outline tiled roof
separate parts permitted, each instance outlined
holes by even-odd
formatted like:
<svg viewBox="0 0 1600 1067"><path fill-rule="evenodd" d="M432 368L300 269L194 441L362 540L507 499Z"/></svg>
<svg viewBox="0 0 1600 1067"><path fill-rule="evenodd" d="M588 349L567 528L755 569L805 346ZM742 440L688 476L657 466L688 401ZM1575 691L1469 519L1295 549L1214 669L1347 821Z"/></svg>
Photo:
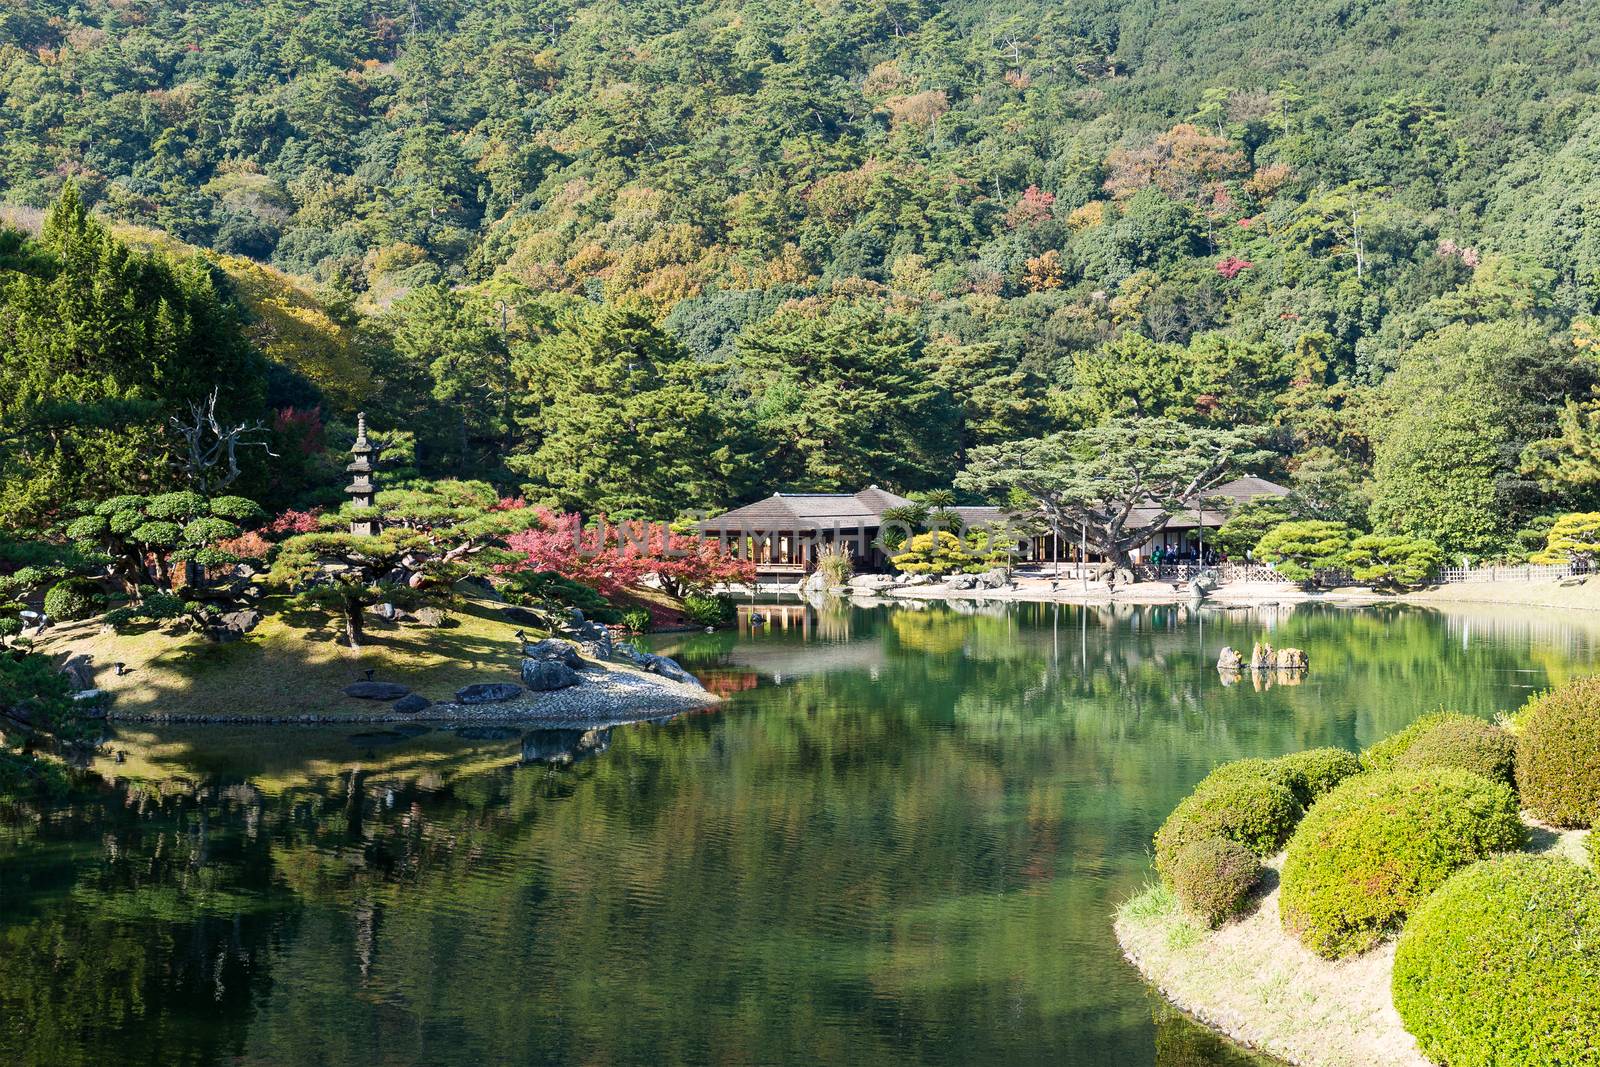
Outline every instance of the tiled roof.
<svg viewBox="0 0 1600 1067"><path fill-rule="evenodd" d="M908 499L873 485L856 494L776 493L767 498L699 523L701 530L814 530L879 526L884 510L913 503Z"/></svg>
<svg viewBox="0 0 1600 1067"><path fill-rule="evenodd" d="M1259 477L1246 476L1221 484L1205 495L1207 507L1202 515L1196 508L1174 513L1169 521L1169 527L1193 527L1203 525L1210 527L1220 527L1233 507L1265 497L1284 497L1290 492L1287 488ZM1129 519L1130 525L1141 526L1157 518L1162 513L1156 507L1136 508Z"/></svg>
<svg viewBox="0 0 1600 1067"><path fill-rule="evenodd" d="M779 493L699 523L700 530L800 531L880 526L884 510L913 503L908 499L874 485L854 494L802 493ZM1203 516L1207 526L1220 526L1231 506L1264 497L1283 497L1289 492L1285 487L1258 477L1242 477L1219 485L1206 496L1221 505L1216 512L1208 509ZM959 506L954 509L968 525L997 522L1004 517L1007 511L998 507ZM1175 514L1170 521L1173 526L1198 526L1202 517L1191 510ZM1156 518L1161 513L1154 507L1135 509L1130 521L1140 526Z"/></svg>

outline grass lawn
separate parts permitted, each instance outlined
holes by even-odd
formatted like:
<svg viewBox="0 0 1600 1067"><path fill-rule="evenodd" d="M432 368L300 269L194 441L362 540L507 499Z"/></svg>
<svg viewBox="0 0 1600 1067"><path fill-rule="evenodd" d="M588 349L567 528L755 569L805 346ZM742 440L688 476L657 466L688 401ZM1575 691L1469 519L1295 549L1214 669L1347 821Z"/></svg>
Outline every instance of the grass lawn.
<svg viewBox="0 0 1600 1067"><path fill-rule="evenodd" d="M51 627L38 648L62 661L69 654L90 654L97 686L115 695L113 715L214 716L301 716L355 717L375 711L375 703L344 697L343 688L373 670L375 680L399 682L435 701L452 699L457 688L476 681L515 681L520 659L515 633L520 626L500 619L504 604L464 597L450 608L450 622L439 628L389 623L368 614L366 646L354 652L342 643L342 626L330 615L282 610L281 603L267 603L262 623L240 642L213 645L197 635L148 626L123 634L106 632L96 620ZM118 678L111 665L124 662L128 672Z"/></svg>

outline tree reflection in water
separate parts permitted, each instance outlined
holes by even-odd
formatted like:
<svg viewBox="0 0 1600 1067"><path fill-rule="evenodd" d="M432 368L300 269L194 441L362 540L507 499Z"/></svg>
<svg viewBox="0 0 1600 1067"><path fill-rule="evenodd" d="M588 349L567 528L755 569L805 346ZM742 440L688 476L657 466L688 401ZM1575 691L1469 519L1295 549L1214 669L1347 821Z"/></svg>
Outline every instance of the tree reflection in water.
<svg viewBox="0 0 1600 1067"><path fill-rule="evenodd" d="M317 731L130 730L115 743L129 753L68 806L6 813L0 834L0 1063L572 1063L1242 1063L1243 1056L1157 1004L1116 953L1109 912L1148 878L1148 836L1171 806L1217 761L1323 744L1357 747L1442 704L1486 715L1519 703L1528 689L1593 666L1593 637L1581 627L1464 629L1460 619L1420 611L1231 613L993 605L972 610L834 610L826 625L662 642L693 667L762 679L711 713L593 731L478 729L330 737ZM1309 650L1313 670L1299 687L1224 687L1212 666L1221 643L1246 646L1258 636Z"/></svg>

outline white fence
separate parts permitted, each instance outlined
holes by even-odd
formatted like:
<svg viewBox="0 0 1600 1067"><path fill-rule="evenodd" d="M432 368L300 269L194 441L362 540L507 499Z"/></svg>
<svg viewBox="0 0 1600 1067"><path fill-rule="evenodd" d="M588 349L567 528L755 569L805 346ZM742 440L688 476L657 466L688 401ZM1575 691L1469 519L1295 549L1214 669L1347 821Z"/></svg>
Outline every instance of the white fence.
<svg viewBox="0 0 1600 1067"><path fill-rule="evenodd" d="M1487 565L1469 568L1453 567L1441 569L1435 580L1441 584L1472 582L1522 582L1551 581L1589 572L1588 568L1581 565ZM1194 563L1155 565L1143 565L1135 569L1139 579L1149 581L1188 582L1203 571L1211 573L1222 584L1245 581L1282 581L1271 565L1255 563L1226 563L1204 567ZM1357 584L1348 571L1336 568L1317 571L1315 584L1324 589Z"/></svg>
<svg viewBox="0 0 1600 1067"><path fill-rule="evenodd" d="M1511 566L1481 566L1469 568L1445 568L1440 571L1439 580L1445 583L1468 582L1518 582L1551 581L1587 572L1587 568L1576 567L1570 564L1556 565L1543 565L1526 564Z"/></svg>

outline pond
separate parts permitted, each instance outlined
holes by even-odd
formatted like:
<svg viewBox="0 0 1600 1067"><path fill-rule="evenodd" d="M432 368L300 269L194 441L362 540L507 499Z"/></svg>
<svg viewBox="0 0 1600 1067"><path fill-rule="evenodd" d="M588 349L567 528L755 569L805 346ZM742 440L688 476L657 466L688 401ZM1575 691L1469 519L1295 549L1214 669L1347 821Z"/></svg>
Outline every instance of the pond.
<svg viewBox="0 0 1600 1067"><path fill-rule="evenodd" d="M0 1064L108 1064L1236 1064L1254 1062L1165 1008L1117 953L1111 911L1150 878L1149 837L1171 807L1217 762L1320 745L1358 748L1439 706L1490 715L1596 665L1600 620L1493 609L1447 614L1417 609L1264 608L1247 611L997 605L790 611L738 632L657 638L731 700L706 713L585 733L574 731L122 727L83 795L57 809L0 813ZM1219 646L1263 639L1308 650L1312 669L1303 680L1225 683L1213 667Z"/></svg>

